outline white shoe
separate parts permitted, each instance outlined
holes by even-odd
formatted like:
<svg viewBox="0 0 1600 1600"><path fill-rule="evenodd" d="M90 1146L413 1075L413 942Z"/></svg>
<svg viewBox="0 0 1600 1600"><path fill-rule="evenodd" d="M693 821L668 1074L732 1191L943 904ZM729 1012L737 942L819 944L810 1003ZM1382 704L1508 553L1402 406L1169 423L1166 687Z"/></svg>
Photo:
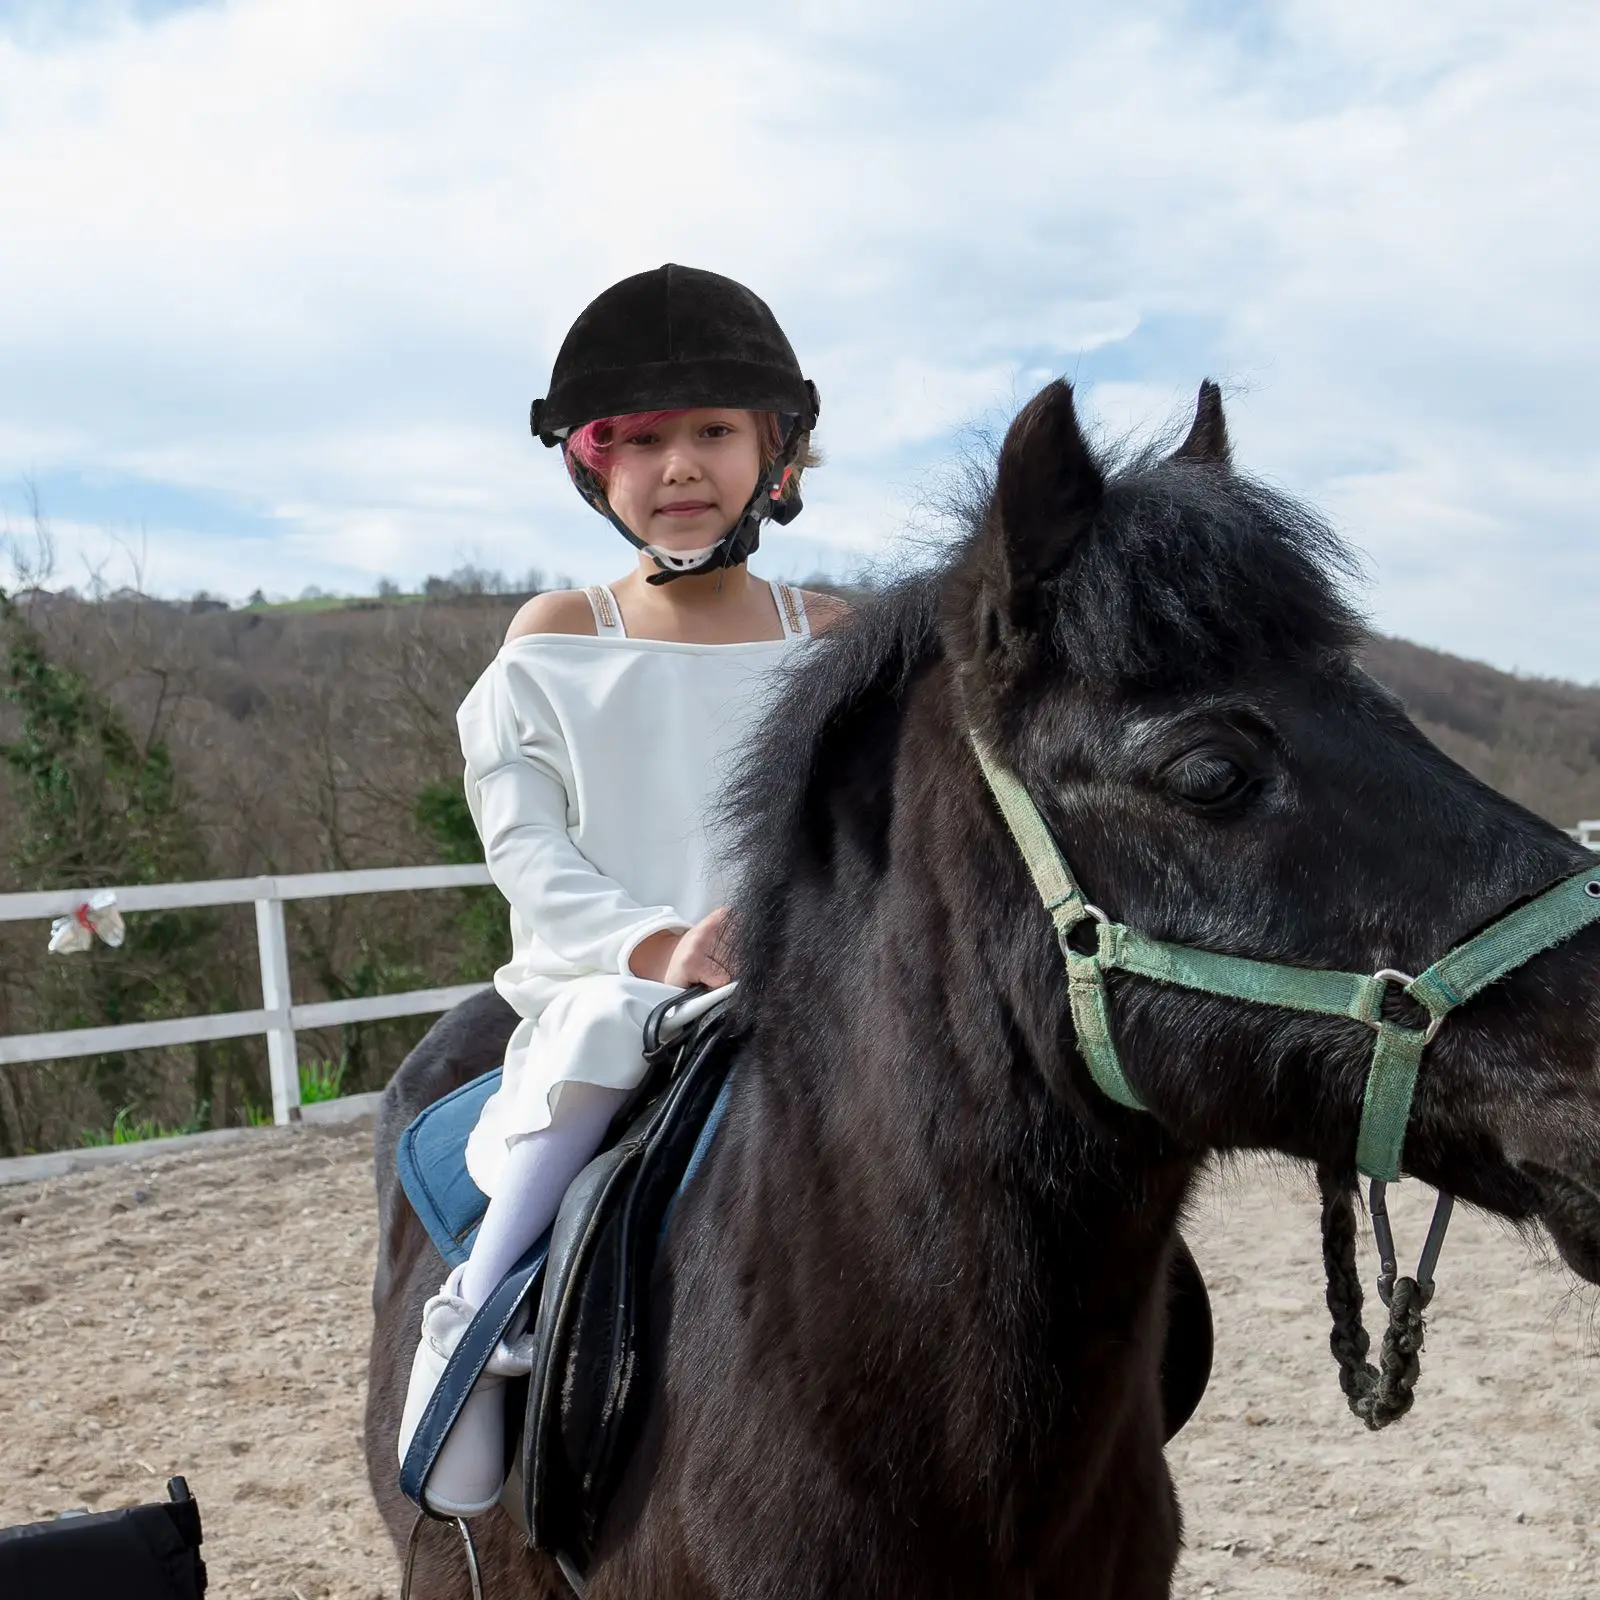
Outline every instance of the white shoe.
<svg viewBox="0 0 1600 1600"><path fill-rule="evenodd" d="M500 1341L452 1426L423 1490L429 1508L444 1515L466 1517L483 1513L497 1503L506 1475L504 1384L508 1377L524 1375L531 1369L531 1338ZM398 1457L403 1464L418 1425L450 1358L477 1309L460 1297L459 1288L463 1267L458 1266L424 1307L420 1342L414 1358L398 1440Z"/></svg>

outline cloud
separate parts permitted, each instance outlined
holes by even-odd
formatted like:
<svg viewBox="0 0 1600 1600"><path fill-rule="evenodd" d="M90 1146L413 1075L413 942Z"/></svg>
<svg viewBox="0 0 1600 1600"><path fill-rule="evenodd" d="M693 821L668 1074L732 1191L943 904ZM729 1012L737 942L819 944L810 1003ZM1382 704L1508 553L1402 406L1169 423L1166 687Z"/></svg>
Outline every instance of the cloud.
<svg viewBox="0 0 1600 1600"><path fill-rule="evenodd" d="M1600 12L1577 0L1511 13L1484 0L1379 7L1373 0L1000 7L800 4L774 29L755 14L698 19L629 2L588 9L485 0L444 8L418 0L237 0L223 7L0 7L0 191L8 195L0 290L0 478L61 485L60 522L90 524L71 487L93 473L185 492L197 520L171 529L163 583L201 587L209 549L232 540L236 590L420 575L471 559L588 575L621 565L625 553L525 433L526 410L573 315L608 281L668 258L709 265L750 282L775 307L823 392L827 467L813 476L805 518L770 543L843 570L915 529L920 491L974 419L1002 417L1047 374L1067 372L1106 431L1164 425L1187 410L1201 375L1225 380L1240 460L1321 504L1371 557L1373 614L1387 629L1528 670L1600 679L1591 621L1600 593L1593 382L1600 332L1592 288L1600 262L1600 111L1588 67L1600 49Z"/></svg>

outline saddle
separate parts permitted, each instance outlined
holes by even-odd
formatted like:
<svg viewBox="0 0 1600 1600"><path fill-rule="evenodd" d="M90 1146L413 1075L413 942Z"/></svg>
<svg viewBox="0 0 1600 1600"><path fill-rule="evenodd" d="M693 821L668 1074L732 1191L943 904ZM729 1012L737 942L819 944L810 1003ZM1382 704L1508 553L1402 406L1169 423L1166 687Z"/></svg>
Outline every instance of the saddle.
<svg viewBox="0 0 1600 1600"><path fill-rule="evenodd" d="M647 1077L635 1100L608 1132L606 1144L571 1184L550 1231L531 1248L477 1314L459 1344L425 1412L401 1472L401 1488L418 1506L435 1457L494 1347L527 1304L534 1304L533 1355L521 1436L504 1502L532 1543L556 1557L576 1589L593 1553L599 1526L628 1462L648 1404L649 1287L676 1199L692 1180L720 1125L733 1051L722 1004L696 1019L668 1044L661 1037L682 995L660 1007L645 1028ZM465 1173L464 1146L483 1104L499 1082L498 1070L464 1086L420 1113L398 1141L397 1168L407 1196L447 1264L466 1259L487 1201Z"/></svg>

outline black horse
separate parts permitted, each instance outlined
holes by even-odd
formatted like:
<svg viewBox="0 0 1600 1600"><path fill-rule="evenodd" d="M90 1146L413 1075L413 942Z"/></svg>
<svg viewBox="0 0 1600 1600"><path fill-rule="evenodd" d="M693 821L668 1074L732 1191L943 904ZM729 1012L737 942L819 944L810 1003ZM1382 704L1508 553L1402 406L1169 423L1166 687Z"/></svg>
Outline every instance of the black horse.
<svg viewBox="0 0 1600 1600"><path fill-rule="evenodd" d="M1577 844L1450 763L1356 663L1362 628L1339 592L1340 547L1313 514L1232 470L1220 402L1209 384L1185 444L1108 471L1083 442L1067 385L1053 383L1015 418L967 539L945 566L890 590L820 644L794 678L729 801L745 873L737 901L742 1044L727 1122L671 1229L651 1419L602 1537L589 1594L608 1597L1154 1599L1169 1594L1182 1522L1164 1457L1160 1380L1168 1263L1196 1169L1211 1150L1272 1149L1350 1176L1373 1032L1361 1023L1275 1010L1118 975L1110 999L1123 1063L1149 1114L1115 1106L1090 1082L1075 1044L1060 951L972 754L971 728L1025 781L1098 905L1157 938L1308 967L1414 970L1587 860ZM1591 928L1519 969L1468 1004L1428 1049L1404 1146L1407 1170L1504 1217L1541 1220L1574 1270L1600 1282L1600 931ZM444 1022L397 1075L378 1140L382 1235L367 1424L372 1481L397 1541L413 1518L395 1490L394 1431L422 1301L443 1270L394 1185L391 1141L414 1109L498 1059L494 1000ZM482 1523L493 1594L559 1595L560 1582L497 1513ZM452 1533L429 1529L417 1593L453 1595L463 1581Z"/></svg>

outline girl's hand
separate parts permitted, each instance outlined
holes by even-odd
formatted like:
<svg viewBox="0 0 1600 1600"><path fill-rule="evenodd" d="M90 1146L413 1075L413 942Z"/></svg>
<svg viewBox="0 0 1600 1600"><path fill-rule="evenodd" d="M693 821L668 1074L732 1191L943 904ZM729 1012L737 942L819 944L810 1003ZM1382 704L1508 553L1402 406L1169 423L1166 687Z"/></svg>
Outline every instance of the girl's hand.
<svg viewBox="0 0 1600 1600"><path fill-rule="evenodd" d="M693 927L680 934L664 932L643 940L630 957L629 967L635 974L681 989L697 984L716 989L733 980L719 950L727 935L730 916L727 907L719 907Z"/></svg>
<svg viewBox="0 0 1600 1600"><path fill-rule="evenodd" d="M727 907L719 907L681 936L667 964L663 981L673 987L686 988L695 984L703 984L710 988L720 987L732 981L721 950L729 930L730 914Z"/></svg>

